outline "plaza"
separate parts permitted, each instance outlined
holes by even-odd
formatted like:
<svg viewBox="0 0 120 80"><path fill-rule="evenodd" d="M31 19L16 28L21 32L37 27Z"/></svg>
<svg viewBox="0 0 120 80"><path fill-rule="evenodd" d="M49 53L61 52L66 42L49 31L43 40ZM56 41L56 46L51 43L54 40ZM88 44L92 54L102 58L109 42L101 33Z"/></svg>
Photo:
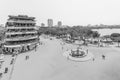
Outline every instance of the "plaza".
<svg viewBox="0 0 120 80"><path fill-rule="evenodd" d="M40 38L42 43L43 44L38 46L36 51L32 51L21 54L19 54L14 65L14 69L11 75L10 74L13 66L11 65L10 64L11 59L12 59L10 55L6 55L5 58L6 59L4 63L3 68L6 67L10 68L9 69L7 74L3 75L4 76L0 79L3 80L9 80L10 76L11 76L11 80L50 80L80 80L78 79L87 80L119 80L119 79L120 71L119 73L120 68L119 59L120 61L119 49L115 48L116 49L107 47L103 48L99 47L86 47L86 46L82 48L88 49L94 56L95 60L93 61L92 59L87 61L81 62L76 62L69 60L65 57L64 58L63 54L66 50L70 50L76 48L77 46L70 44L65 44L62 50L62 44L61 46L62 41L54 38L51 41L50 38L45 38L41 36ZM104 61L101 56L103 53L106 57L106 59ZM29 56L29 58L27 61L24 57Z"/></svg>

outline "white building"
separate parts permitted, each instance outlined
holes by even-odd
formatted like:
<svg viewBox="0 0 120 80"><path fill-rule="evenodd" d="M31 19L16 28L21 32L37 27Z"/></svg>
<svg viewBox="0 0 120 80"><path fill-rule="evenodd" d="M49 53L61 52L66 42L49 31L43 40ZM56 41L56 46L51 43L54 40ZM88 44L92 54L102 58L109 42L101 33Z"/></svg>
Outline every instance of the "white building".
<svg viewBox="0 0 120 80"><path fill-rule="evenodd" d="M19 52L19 53L31 50L35 48L37 43L38 43L39 38L38 40L37 30L36 26L35 17L29 17L26 15L21 15L15 16L9 15L9 18L7 22L5 28L6 26L6 30L5 37L6 35L4 49L5 53L10 53Z"/></svg>

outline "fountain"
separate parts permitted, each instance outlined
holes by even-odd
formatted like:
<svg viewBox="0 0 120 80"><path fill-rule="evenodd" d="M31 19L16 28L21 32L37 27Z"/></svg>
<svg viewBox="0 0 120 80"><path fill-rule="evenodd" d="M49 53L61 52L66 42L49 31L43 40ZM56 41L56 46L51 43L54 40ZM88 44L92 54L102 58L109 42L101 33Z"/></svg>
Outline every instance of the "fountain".
<svg viewBox="0 0 120 80"><path fill-rule="evenodd" d="M86 61L91 59L92 57L93 59L93 54L89 52L87 51L89 50L84 50L80 47L78 47L75 49L69 50L65 52L64 51L64 56L66 56L69 60L76 61Z"/></svg>
<svg viewBox="0 0 120 80"><path fill-rule="evenodd" d="M78 47L77 49L71 50L71 52L70 56L74 57L79 58L85 57L87 55L87 51L83 50L81 49L83 48Z"/></svg>

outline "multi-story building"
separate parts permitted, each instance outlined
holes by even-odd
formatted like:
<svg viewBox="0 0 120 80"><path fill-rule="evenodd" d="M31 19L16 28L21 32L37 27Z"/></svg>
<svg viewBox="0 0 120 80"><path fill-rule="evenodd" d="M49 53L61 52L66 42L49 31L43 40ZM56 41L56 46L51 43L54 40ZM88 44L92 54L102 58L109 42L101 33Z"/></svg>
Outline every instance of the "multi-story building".
<svg viewBox="0 0 120 80"><path fill-rule="evenodd" d="M53 27L53 20L52 19L48 19L48 27Z"/></svg>
<svg viewBox="0 0 120 80"><path fill-rule="evenodd" d="M9 15L9 18L5 26L6 27L5 40L4 49L5 53L15 53L13 52L18 53L25 52L31 50L33 50L36 46L38 42L39 38L37 32L35 17L29 17L26 15L21 15L15 16Z"/></svg>
<svg viewBox="0 0 120 80"><path fill-rule="evenodd" d="M41 27L45 27L45 24L43 23L41 23Z"/></svg>
<svg viewBox="0 0 120 80"><path fill-rule="evenodd" d="M58 25L57 23L58 27L60 27L62 26L62 22L60 21L58 21Z"/></svg>

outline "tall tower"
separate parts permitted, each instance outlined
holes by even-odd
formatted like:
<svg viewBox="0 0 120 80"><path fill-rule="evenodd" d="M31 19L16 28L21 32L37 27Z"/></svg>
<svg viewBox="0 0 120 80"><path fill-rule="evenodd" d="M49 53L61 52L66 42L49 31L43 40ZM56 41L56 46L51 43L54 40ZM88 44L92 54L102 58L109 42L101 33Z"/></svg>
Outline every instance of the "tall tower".
<svg viewBox="0 0 120 80"><path fill-rule="evenodd" d="M62 22L60 21L58 21L58 25L57 23L58 27L60 27L62 26Z"/></svg>
<svg viewBox="0 0 120 80"><path fill-rule="evenodd" d="M52 19L48 19L48 27L53 27L53 20Z"/></svg>

